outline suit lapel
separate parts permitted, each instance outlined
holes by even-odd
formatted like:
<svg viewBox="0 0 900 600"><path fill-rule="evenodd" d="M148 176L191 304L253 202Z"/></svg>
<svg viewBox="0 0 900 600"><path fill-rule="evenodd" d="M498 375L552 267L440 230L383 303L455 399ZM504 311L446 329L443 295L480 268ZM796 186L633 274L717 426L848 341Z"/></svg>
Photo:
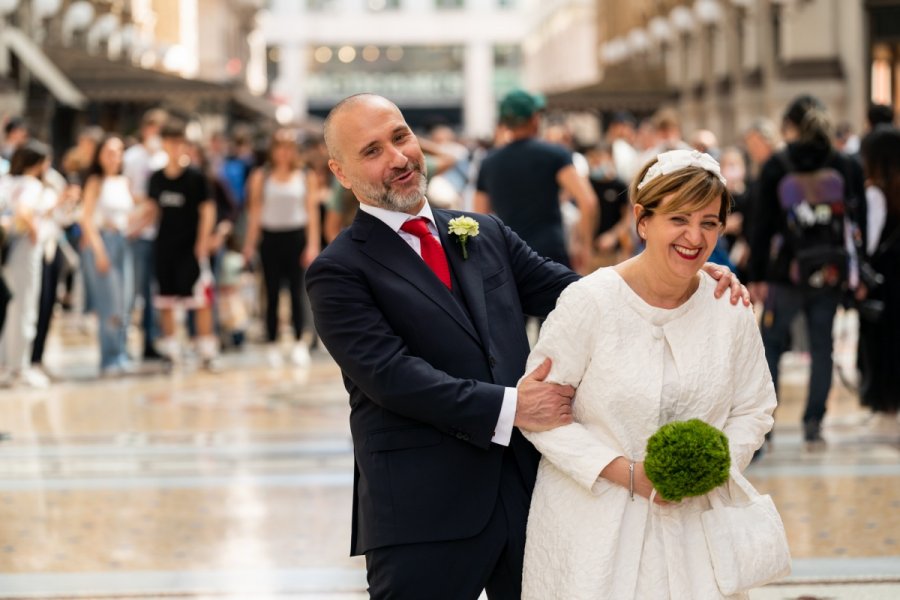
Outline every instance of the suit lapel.
<svg viewBox="0 0 900 600"><path fill-rule="evenodd" d="M440 238L452 270L460 284L461 292L466 302L471 317L484 348L488 351L489 339L489 332L484 292L482 266L482 254L479 250L479 240L471 237L467 242L467 250L468 258L464 259L459 241L455 236L451 236L448 231L448 222L454 215L437 209L433 211Z"/></svg>
<svg viewBox="0 0 900 600"><path fill-rule="evenodd" d="M480 339L470 320L449 291L425 263L396 232L392 231L386 224L360 210L353 225L352 235L355 240L362 242L361 251L372 259L410 283L431 301L439 306L479 343Z"/></svg>

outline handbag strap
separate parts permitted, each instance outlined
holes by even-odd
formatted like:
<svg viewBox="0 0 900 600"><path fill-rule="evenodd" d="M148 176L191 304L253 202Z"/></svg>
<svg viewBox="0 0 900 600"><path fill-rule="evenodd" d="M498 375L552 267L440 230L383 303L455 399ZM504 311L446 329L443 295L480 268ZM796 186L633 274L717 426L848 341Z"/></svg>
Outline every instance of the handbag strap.
<svg viewBox="0 0 900 600"><path fill-rule="evenodd" d="M740 504L748 502L759 494L741 472L733 468L730 472L729 481L724 485L726 486L733 505ZM720 488L716 488L707 495L712 508L719 508L727 505L722 499ZM735 495L735 489L739 490L744 497L743 502L739 495Z"/></svg>

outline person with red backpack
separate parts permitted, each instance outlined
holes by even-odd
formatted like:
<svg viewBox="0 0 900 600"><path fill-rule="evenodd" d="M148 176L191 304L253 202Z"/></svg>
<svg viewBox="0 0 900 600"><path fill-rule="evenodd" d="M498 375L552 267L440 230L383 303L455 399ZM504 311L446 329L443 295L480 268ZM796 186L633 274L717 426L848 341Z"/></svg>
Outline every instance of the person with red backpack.
<svg viewBox="0 0 900 600"><path fill-rule="evenodd" d="M832 327L837 308L845 291L856 286L856 264L864 258L865 198L862 173L859 163L836 150L832 144L831 125L822 102L813 96L803 95L791 102L783 116L782 133L788 146L775 154L763 165L754 201L753 229L750 233L750 254L747 277L752 299L765 307L761 326L767 361L777 390L779 358L788 349L791 322L801 310L806 318L812 364L803 423L804 440L811 449L823 446L821 426L832 381Z"/></svg>

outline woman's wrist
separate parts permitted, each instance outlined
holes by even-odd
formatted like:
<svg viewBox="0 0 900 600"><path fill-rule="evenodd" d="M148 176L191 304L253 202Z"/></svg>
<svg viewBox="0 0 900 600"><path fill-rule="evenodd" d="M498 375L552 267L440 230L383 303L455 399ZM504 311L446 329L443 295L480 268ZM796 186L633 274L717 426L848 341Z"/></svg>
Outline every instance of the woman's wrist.
<svg viewBox="0 0 900 600"><path fill-rule="evenodd" d="M634 501L634 474L635 462L630 460L629 467L629 492L631 501Z"/></svg>
<svg viewBox="0 0 900 600"><path fill-rule="evenodd" d="M630 473L632 461L624 456L618 456L605 467L600 473L600 477L623 487L627 490L630 489Z"/></svg>

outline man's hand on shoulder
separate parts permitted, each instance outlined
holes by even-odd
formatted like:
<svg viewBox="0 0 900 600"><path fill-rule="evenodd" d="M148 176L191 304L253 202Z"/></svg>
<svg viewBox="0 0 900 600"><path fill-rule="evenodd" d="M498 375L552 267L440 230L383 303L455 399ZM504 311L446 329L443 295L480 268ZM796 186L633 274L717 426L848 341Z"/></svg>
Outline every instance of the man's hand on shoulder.
<svg viewBox="0 0 900 600"><path fill-rule="evenodd" d="M730 302L734 305L741 299L746 307L751 306L751 301L750 294L746 287L742 285L740 281L728 267L712 263L705 263L702 268L704 271L717 281L717 283L714 294L716 298L720 298L727 290L731 289Z"/></svg>
<svg viewBox="0 0 900 600"><path fill-rule="evenodd" d="M517 401L514 425L522 430L537 432L549 430L572 422L572 401L575 391L572 386L556 384L544 381L550 372L552 364L549 358L524 378L517 388Z"/></svg>

